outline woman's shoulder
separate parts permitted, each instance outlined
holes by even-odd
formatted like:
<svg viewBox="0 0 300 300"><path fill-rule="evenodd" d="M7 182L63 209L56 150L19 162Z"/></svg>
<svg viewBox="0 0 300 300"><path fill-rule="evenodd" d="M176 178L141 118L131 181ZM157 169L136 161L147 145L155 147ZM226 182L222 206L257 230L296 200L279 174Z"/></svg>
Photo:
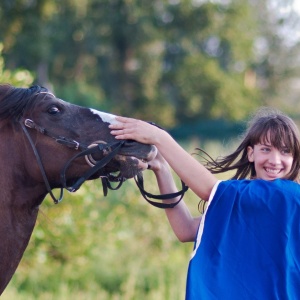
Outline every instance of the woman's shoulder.
<svg viewBox="0 0 300 300"><path fill-rule="evenodd" d="M233 179L229 180L219 181L221 182L219 183L225 186L244 186L253 185L272 186L288 186L292 186L297 188L300 187L300 183L291 180L285 179L266 180L260 179Z"/></svg>
<svg viewBox="0 0 300 300"><path fill-rule="evenodd" d="M289 180L279 179L271 181L256 179L253 180L235 180L221 181L218 185L210 206L214 207L218 207L222 206L223 210L233 206L238 207L243 207L249 209L261 210L265 208L268 211L276 211L278 207L281 212L285 211L290 212L300 208L300 185L297 183Z"/></svg>
<svg viewBox="0 0 300 300"><path fill-rule="evenodd" d="M300 196L300 184L296 182L290 180L284 179L277 179L270 181L259 179L245 179L241 180L233 180L221 181L218 186L218 192L228 190L232 193L234 191L239 192L247 190L250 190L256 194L261 193L273 193L271 194L277 193L281 194L283 193L287 194Z"/></svg>

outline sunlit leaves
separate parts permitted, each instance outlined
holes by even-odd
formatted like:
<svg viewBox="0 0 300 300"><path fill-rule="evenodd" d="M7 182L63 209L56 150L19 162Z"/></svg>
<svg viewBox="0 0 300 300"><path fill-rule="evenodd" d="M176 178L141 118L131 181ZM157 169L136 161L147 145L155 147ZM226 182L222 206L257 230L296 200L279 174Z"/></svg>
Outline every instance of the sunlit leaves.
<svg viewBox="0 0 300 300"><path fill-rule="evenodd" d="M2 53L3 46L0 42L0 82L3 83L7 83L15 86L22 87L26 87L32 84L33 80L33 76L29 71L20 69L12 70L5 69L4 58L3 60Z"/></svg>

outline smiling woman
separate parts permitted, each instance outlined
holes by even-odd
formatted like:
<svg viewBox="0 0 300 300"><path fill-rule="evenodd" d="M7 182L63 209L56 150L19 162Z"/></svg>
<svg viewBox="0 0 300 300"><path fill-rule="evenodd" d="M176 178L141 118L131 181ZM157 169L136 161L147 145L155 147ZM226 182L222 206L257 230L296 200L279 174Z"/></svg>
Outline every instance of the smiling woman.
<svg viewBox="0 0 300 300"><path fill-rule="evenodd" d="M289 148L286 147L279 149L273 146L270 141L270 137L267 137L268 140L255 145L253 147L249 146L248 149L248 161L254 163L254 167L256 171L256 178L267 180L272 180L278 178L287 178L291 170L293 162L293 156Z"/></svg>
<svg viewBox="0 0 300 300"><path fill-rule="evenodd" d="M209 162L207 166L214 174L237 169L233 179L252 178L261 178L266 180L256 168L255 161L252 156L259 152L264 154L263 158L268 155L269 159L269 165L268 166L282 171L277 174L276 178L284 178L296 181L299 181L300 155L300 137L298 128L292 119L278 111L267 108L263 108L258 111L254 117L249 123L248 128L241 143L233 153L227 156Z"/></svg>
<svg viewBox="0 0 300 300"><path fill-rule="evenodd" d="M197 196L207 201L207 208L201 217L192 217L185 203L181 202L174 208L166 210L167 217L178 239L183 242L195 241L194 249L188 270L186 296L187 300L210 299L234 300L273 299L296 299L300 293L300 275L299 271L300 261L298 246L300 235L299 228L300 206L300 138L298 129L292 119L278 111L263 108L252 119L240 144L234 152L224 157L214 160L209 156L204 164L199 163L190 155L166 132L140 120L118 117L119 124L109 125L117 139L129 138L141 142L155 145L159 152L159 161L153 169L161 192L173 192L175 188L167 163ZM213 174L227 171L235 171L233 180L219 181Z"/></svg>

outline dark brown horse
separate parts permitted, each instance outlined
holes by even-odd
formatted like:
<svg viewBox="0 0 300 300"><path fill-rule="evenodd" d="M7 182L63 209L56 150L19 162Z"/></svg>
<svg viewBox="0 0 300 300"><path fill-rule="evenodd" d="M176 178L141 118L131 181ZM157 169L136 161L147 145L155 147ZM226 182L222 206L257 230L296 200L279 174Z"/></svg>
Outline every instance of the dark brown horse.
<svg viewBox="0 0 300 300"><path fill-rule="evenodd" d="M0 85L0 159L1 163L0 176L0 277L0 295L9 282L17 267L27 246L35 224L40 205L47 194L54 188L70 187L75 183L77 189L85 179L95 179L101 175L107 176L112 173L120 180L133 177L141 170L141 161L148 161L152 159L156 151L154 147L137 143L132 141L125 141L121 144L116 145L116 141L110 133L108 125L116 119L113 115L74 105L57 98L45 88L35 86L28 88L16 88L9 85ZM100 150L86 155L96 164L102 161L101 166L86 175L92 167L86 162L85 155L76 155L91 148L99 148ZM113 156L108 158L113 151ZM77 179L81 179L79 185Z"/></svg>

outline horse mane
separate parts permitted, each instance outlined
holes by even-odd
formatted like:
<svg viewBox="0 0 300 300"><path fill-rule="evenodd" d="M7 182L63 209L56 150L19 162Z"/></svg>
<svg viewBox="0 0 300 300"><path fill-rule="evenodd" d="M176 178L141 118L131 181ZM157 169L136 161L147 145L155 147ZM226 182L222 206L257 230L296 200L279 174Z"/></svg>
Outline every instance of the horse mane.
<svg viewBox="0 0 300 300"><path fill-rule="evenodd" d="M36 85L32 86L28 88L17 88L12 86L8 84L0 84L0 120L13 118L11 119L17 120L21 117L26 109L30 109L33 106L36 95L41 92L49 92L46 88Z"/></svg>

